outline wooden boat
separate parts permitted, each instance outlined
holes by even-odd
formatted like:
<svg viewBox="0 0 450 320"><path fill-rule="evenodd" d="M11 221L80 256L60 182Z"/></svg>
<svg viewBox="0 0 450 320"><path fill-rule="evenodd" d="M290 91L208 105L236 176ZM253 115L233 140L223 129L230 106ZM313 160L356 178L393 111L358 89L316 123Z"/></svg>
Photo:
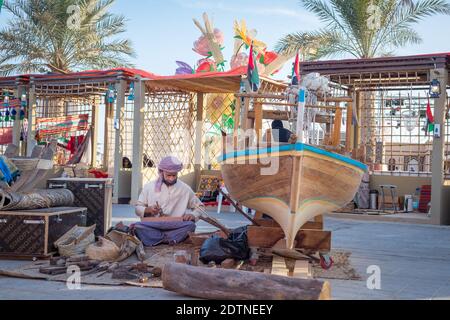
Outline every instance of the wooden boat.
<svg viewBox="0 0 450 320"><path fill-rule="evenodd" d="M301 227L308 221L317 216L343 207L353 199L361 182L363 174L367 169L366 165L350 158L309 145L300 143L275 146L269 148L247 149L226 154L221 157L221 170L225 184L232 198L245 206L270 215L284 230L289 250L294 248L294 240ZM269 167L276 168L275 172L270 172Z"/></svg>

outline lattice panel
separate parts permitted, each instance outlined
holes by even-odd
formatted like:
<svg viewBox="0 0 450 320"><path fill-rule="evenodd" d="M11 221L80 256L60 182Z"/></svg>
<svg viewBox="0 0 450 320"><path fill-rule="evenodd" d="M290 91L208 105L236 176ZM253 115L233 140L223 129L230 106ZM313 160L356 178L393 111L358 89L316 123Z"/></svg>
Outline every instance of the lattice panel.
<svg viewBox="0 0 450 320"><path fill-rule="evenodd" d="M73 138L85 135L89 127L92 123L93 109L94 105L98 104L100 100L98 96L86 97L67 97L45 96L38 96L36 100L36 132L39 143L49 142L53 139L58 139L61 145L64 145ZM70 158L70 152L61 147L58 150L58 163L63 164Z"/></svg>
<svg viewBox="0 0 450 320"><path fill-rule="evenodd" d="M450 178L450 89L448 89L447 92L447 99L446 120L446 125L445 136L446 142L444 154L445 158L445 164L444 162L445 171L445 175L447 179Z"/></svg>
<svg viewBox="0 0 450 320"><path fill-rule="evenodd" d="M134 101L129 99L129 96L126 96L125 101L124 107L121 111L120 128L120 151L123 158L125 157L129 159L132 163L134 162L133 155L133 133L134 127L133 129L134 113ZM129 168L123 168L123 170L128 171L132 170Z"/></svg>
<svg viewBox="0 0 450 320"><path fill-rule="evenodd" d="M236 104L235 98L233 94L205 94L205 100L203 118L204 120L203 125L202 154L202 169L207 170L219 170L220 166L217 159L222 153L222 137L221 130L231 135L233 133L234 125L235 104Z"/></svg>
<svg viewBox="0 0 450 320"><path fill-rule="evenodd" d="M392 174L425 175L431 173L431 158L433 139L433 133L425 130L427 122L426 111L428 100L425 93L422 89L406 88L402 90L382 90L362 93L362 142L366 148L366 162L372 165L374 172L387 172ZM434 101L430 98L430 106L434 111Z"/></svg>
<svg viewBox="0 0 450 320"><path fill-rule="evenodd" d="M149 181L157 178L158 174L156 166L162 158L172 155L180 159L184 165L184 169L181 175L185 175L194 171L195 123L197 109L196 102L196 95L187 93L165 92L167 93L148 93L146 96L146 101L144 109L143 128L144 126L143 145L144 164L143 171L143 185Z"/></svg>

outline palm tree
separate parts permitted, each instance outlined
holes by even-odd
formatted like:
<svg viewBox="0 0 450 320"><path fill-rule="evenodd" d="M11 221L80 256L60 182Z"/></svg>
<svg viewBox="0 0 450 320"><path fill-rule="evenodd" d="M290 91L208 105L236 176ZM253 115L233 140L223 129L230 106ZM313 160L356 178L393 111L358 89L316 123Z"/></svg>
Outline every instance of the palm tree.
<svg viewBox="0 0 450 320"><path fill-rule="evenodd" d="M6 27L0 30L0 74L6 75L15 72L20 73L47 72L66 73L84 68L95 69L101 69L122 66L128 64L126 57L131 57L135 55L129 40L125 39L120 39L116 37L125 31L125 18L121 15L111 14L108 10L115 0L4 0L4 7L12 16Z"/></svg>
<svg viewBox="0 0 450 320"><path fill-rule="evenodd" d="M317 15L320 20L327 25L323 29L312 33L306 32L290 33L278 41L277 51L287 53L310 47L316 48L308 58L315 59L328 56L349 54L357 58L369 58L379 56L391 55L394 49L410 44L419 44L422 40L418 33L413 29L413 25L425 18L437 14L450 14L450 4L445 0L331 0L327 1L319 0L301 0L301 4L309 11Z"/></svg>

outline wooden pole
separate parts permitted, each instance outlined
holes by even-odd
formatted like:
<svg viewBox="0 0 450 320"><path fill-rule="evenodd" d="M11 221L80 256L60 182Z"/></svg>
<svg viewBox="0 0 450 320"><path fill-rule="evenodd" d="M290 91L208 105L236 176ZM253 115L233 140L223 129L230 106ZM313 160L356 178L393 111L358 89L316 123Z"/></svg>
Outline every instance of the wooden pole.
<svg viewBox="0 0 450 320"><path fill-rule="evenodd" d="M339 146L340 142L341 127L342 119L342 109L337 109L336 111L334 124L333 127L332 141L332 145L336 147Z"/></svg>
<svg viewBox="0 0 450 320"><path fill-rule="evenodd" d="M195 137L194 160L195 158L194 170L195 182L197 188L200 182L201 173L202 169L203 137L203 129L204 111L204 107L205 95L202 93L197 93L197 111L196 118Z"/></svg>
<svg viewBox="0 0 450 320"><path fill-rule="evenodd" d="M448 83L448 69L438 69L430 71L430 79L435 79L439 80L441 87L441 93L440 98L435 99L434 104L434 109L435 127L440 126L440 136L438 137L434 136L433 141L432 161L431 165L432 177L432 194L431 205L432 215L431 217L433 224L440 225L445 225L450 223L450 215L446 212L444 202L444 192L443 192L445 176L444 164L446 144L446 107L448 102L447 91L446 91Z"/></svg>
<svg viewBox="0 0 450 320"><path fill-rule="evenodd" d="M255 116L255 122L254 127L256 131L257 136L257 140L258 144L262 139L262 128L263 110L262 105L257 99L254 104Z"/></svg>
<svg viewBox="0 0 450 320"><path fill-rule="evenodd" d="M22 121L20 119L20 103L21 99L22 91L25 90L25 86L17 86L14 90L13 97L19 100L19 105L15 107L16 115L16 119L13 123L13 138L12 143L18 147L20 148L20 141L21 125Z"/></svg>
<svg viewBox="0 0 450 320"><path fill-rule="evenodd" d="M92 121L91 128L92 126L91 147L91 155L92 153L91 165L92 167L96 167L97 163L97 146L98 142L99 122L99 104L98 106L96 99L93 105L92 116Z"/></svg>
<svg viewBox="0 0 450 320"><path fill-rule="evenodd" d="M123 152L121 142L121 131L123 128L122 119L121 115L125 105L125 94L127 82L124 80L119 80L116 84L117 97L114 124L115 134L114 157L114 180L113 199L113 203L118 203L120 188L120 174L122 166L122 162Z"/></svg>
<svg viewBox="0 0 450 320"><path fill-rule="evenodd" d="M28 157L31 157L32 152L35 144L37 143L35 139L36 131L36 102L35 85L33 85L30 90L29 94L28 113L28 122L27 145L27 151L26 153Z"/></svg>
<svg viewBox="0 0 450 320"><path fill-rule="evenodd" d="M256 272L211 268L196 267L178 263L171 263L164 266L162 274L162 280L164 289L188 296L206 299L225 300L329 300L331 295L329 283L316 280L293 278Z"/></svg>
<svg viewBox="0 0 450 320"><path fill-rule="evenodd" d="M223 197L231 203L235 209L247 219L257 226L260 226L259 222L258 222L250 216L243 211L231 198L220 189L220 187L219 186L218 190L223 196Z"/></svg>
<svg viewBox="0 0 450 320"><path fill-rule="evenodd" d="M353 140L352 142L353 130L352 120L353 118L353 103L349 102L347 107L347 111L346 130L346 152L350 152L353 148Z"/></svg>
<svg viewBox="0 0 450 320"><path fill-rule="evenodd" d="M235 97L236 101L235 107L234 126L233 141L234 149L237 149L238 147L238 137L239 129L241 122L240 123L241 114L241 110L242 102L240 97Z"/></svg>
<svg viewBox="0 0 450 320"><path fill-rule="evenodd" d="M132 172L131 195L131 204L135 206L142 188L143 164L143 145L144 131L143 120L145 104L145 84L140 77L135 83L135 93L133 125L133 168Z"/></svg>

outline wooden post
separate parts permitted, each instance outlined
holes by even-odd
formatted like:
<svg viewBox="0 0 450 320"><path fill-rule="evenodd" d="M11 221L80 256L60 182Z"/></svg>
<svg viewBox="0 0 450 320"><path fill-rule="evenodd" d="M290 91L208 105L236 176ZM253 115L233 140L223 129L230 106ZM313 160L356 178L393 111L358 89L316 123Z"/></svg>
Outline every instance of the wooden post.
<svg viewBox="0 0 450 320"><path fill-rule="evenodd" d="M448 69L437 69L430 71L430 79L438 79L441 85L441 97L434 100L434 110L435 126L440 126L440 137L434 137L433 140L432 163L432 201L431 205L432 215L432 222L438 225L442 225L450 223L450 216L448 212L444 212L444 204L443 189L445 176L444 165L444 153L446 141L446 115L447 97L446 90L448 83Z"/></svg>
<svg viewBox="0 0 450 320"><path fill-rule="evenodd" d="M241 113L241 98L239 97L234 97L236 98L235 111L234 122L234 126L233 143L234 149L237 149L238 147L238 137L239 129L241 122L240 123Z"/></svg>
<svg viewBox="0 0 450 320"><path fill-rule="evenodd" d="M353 148L353 127L352 123L353 119L353 104L352 102L348 102L347 109L346 132L346 146L345 151L350 153Z"/></svg>
<svg viewBox="0 0 450 320"><path fill-rule="evenodd" d="M342 109L338 108L336 110L334 122L333 126L332 141L332 145L336 147L340 145L341 124L342 122Z"/></svg>
<svg viewBox="0 0 450 320"><path fill-rule="evenodd" d="M21 86L17 86L14 90L13 97L19 100L19 105L15 107L16 115L16 119L13 123L13 136L12 143L18 147L20 148L20 141L21 125L22 121L20 119L20 107L22 91L26 89L25 88L24 86L20 85Z"/></svg>
<svg viewBox="0 0 450 320"><path fill-rule="evenodd" d="M255 114L255 118L254 127L256 131L257 137L257 143L259 144L262 139L262 121L263 111L262 104L257 100L256 99L254 106Z"/></svg>
<svg viewBox="0 0 450 320"><path fill-rule="evenodd" d="M143 150L144 126L143 117L143 113L145 106L145 83L139 78L135 83L135 97L134 106L133 129L133 168L132 172L131 195L131 204L134 205L136 204L140 193L142 188Z"/></svg>
<svg viewBox="0 0 450 320"><path fill-rule="evenodd" d="M203 121L205 94L198 92L197 95L197 112L196 116L195 139L194 157L195 161L194 168L195 182L195 188L197 188L200 182L202 168L203 138Z"/></svg>
<svg viewBox="0 0 450 320"><path fill-rule="evenodd" d="M121 136L122 124L121 113L124 108L125 104L125 93L127 81L123 80L119 80L116 84L117 97L114 124L115 134L114 157L114 178L113 199L113 203L118 203L120 187L120 174L122 166L122 162L123 152L121 144Z"/></svg>
<svg viewBox="0 0 450 320"><path fill-rule="evenodd" d="M353 96L354 94L355 102L356 111L358 119L358 123L355 127L354 143L354 147L358 149L361 145L361 119L362 121L361 114L361 92L359 91L354 91Z"/></svg>
<svg viewBox="0 0 450 320"><path fill-rule="evenodd" d="M35 137L36 133L36 102L35 85L32 85L32 86L29 93L28 112L28 122L27 145L27 151L26 153L28 157L30 157L32 153L32 151L36 143Z"/></svg>
<svg viewBox="0 0 450 320"><path fill-rule="evenodd" d="M97 147L98 143L99 121L99 107L97 103L97 101L94 102L92 113L92 122L91 126L92 130L91 145L91 152L92 156L91 163L92 167L96 167L97 165Z"/></svg>

